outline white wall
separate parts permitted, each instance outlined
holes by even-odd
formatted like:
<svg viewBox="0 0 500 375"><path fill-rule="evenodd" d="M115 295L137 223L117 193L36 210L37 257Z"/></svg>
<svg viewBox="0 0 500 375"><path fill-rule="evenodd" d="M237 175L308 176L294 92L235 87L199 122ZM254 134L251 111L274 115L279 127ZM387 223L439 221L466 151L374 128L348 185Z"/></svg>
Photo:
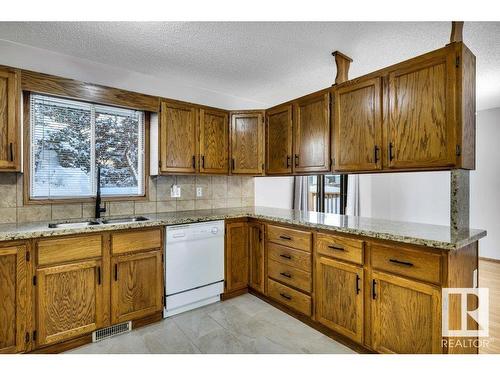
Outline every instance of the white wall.
<svg viewBox="0 0 500 375"><path fill-rule="evenodd" d="M263 104L199 87L194 87L181 81L175 76L158 78L150 75L135 72L91 61L16 43L0 39L0 65L4 65L16 67L78 80L147 94L198 103L226 109L246 109L261 108Z"/></svg>
<svg viewBox="0 0 500 375"><path fill-rule="evenodd" d="M360 200L361 216L380 218L399 221L416 222L444 225L449 225L450 221L449 215L450 205L450 172L414 172L410 173L388 173L360 175Z"/></svg>
<svg viewBox="0 0 500 375"><path fill-rule="evenodd" d="M258 177L254 179L255 185L255 206L262 206L282 208L292 208L293 192L293 177Z"/></svg>
<svg viewBox="0 0 500 375"><path fill-rule="evenodd" d="M471 227L476 228L485 229L489 232L486 237L479 241L479 248L480 256L491 258L500 259L500 149L499 145L500 139L500 108L496 108L489 110L481 111L477 113L476 134L476 170L471 172L471 208L470 215Z"/></svg>

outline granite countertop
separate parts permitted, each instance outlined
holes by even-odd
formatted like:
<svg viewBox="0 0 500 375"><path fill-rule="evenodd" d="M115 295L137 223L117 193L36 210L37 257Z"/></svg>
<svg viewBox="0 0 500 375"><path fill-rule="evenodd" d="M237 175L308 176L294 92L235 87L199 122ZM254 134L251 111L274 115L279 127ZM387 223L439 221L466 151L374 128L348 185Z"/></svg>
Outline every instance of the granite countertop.
<svg viewBox="0 0 500 375"><path fill-rule="evenodd" d="M377 239L390 240L405 243L449 250L455 250L478 240L486 235L486 231L476 229L462 230L457 233L452 233L451 227L436 225L394 221L354 216L310 212L287 209L258 207L253 207L184 211L140 215L147 217L148 221L114 224L99 225L75 228L48 228L49 222L20 223L16 224L0 224L0 241L15 240L62 235L94 232L165 225L185 224L205 221L230 219L246 217L266 220L278 223L298 225L311 228L331 230L337 232L364 236Z"/></svg>

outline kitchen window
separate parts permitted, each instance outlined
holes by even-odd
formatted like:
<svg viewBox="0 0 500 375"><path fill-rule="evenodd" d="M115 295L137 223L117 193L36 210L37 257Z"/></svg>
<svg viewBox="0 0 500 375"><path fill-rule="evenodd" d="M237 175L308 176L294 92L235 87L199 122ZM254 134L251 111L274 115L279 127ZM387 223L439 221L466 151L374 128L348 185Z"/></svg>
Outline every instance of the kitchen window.
<svg viewBox="0 0 500 375"><path fill-rule="evenodd" d="M307 193L307 206L309 211L329 213L340 214L345 214L346 201L347 195L347 175L317 175L304 177L307 178L307 190L303 190Z"/></svg>
<svg viewBox="0 0 500 375"><path fill-rule="evenodd" d="M96 195L96 174L97 166L101 166L101 194L108 197L143 196L145 191L145 112L37 94L30 94L30 103L30 199L42 200L90 198Z"/></svg>

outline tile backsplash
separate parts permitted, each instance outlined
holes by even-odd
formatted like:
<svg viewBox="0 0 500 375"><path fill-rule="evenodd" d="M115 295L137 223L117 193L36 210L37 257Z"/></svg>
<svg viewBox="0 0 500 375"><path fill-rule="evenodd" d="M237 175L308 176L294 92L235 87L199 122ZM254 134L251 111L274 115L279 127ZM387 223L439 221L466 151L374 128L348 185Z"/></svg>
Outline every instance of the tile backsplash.
<svg viewBox="0 0 500 375"><path fill-rule="evenodd" d="M103 216L114 215L138 215L146 213L180 211L185 210L254 206L254 178L243 176L155 176L149 178L149 190L148 201L126 201L106 202L106 212ZM7 223L88 218L94 216L94 204L90 203L76 204L65 204L23 205L23 175L19 173L0 173L0 223ZM173 183L181 187L181 198L171 198L170 189ZM201 187L201 196L197 197L196 191Z"/></svg>

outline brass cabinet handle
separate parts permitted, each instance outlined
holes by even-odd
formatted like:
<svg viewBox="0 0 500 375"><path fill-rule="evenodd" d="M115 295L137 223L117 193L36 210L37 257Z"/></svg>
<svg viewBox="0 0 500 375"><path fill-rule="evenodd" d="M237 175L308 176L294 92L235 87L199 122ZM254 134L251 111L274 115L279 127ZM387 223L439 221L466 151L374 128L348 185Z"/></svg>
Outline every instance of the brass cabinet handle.
<svg viewBox="0 0 500 375"><path fill-rule="evenodd" d="M291 300L292 298L292 297L284 293L280 293L280 296L288 300Z"/></svg>
<svg viewBox="0 0 500 375"><path fill-rule="evenodd" d="M295 167L298 167L299 165L299 155L297 154L295 154Z"/></svg>
<svg viewBox="0 0 500 375"><path fill-rule="evenodd" d="M410 262L400 261L396 259L389 259L389 262L403 266L412 267L414 264Z"/></svg>
<svg viewBox="0 0 500 375"><path fill-rule="evenodd" d="M335 250L341 251L345 251L346 250L342 247L334 245L328 245L328 248Z"/></svg>
<svg viewBox="0 0 500 375"><path fill-rule="evenodd" d="M285 276L283 277L289 278L291 279L292 277L290 273L285 272L281 272L280 275Z"/></svg>
<svg viewBox="0 0 500 375"><path fill-rule="evenodd" d="M291 158L288 154L286 157L286 168L289 168L291 165L290 166Z"/></svg>

